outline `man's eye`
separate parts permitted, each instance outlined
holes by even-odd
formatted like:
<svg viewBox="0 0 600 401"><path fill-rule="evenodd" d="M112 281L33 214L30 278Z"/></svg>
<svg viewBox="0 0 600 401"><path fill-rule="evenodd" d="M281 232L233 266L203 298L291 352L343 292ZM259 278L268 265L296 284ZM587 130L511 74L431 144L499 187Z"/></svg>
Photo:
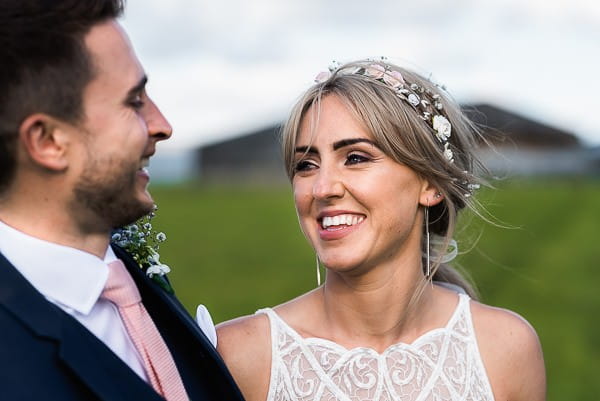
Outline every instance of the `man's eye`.
<svg viewBox="0 0 600 401"><path fill-rule="evenodd" d="M129 103L129 104L133 109L137 110L141 109L144 105L145 103L142 97L142 95L138 95L130 100Z"/></svg>
<svg viewBox="0 0 600 401"><path fill-rule="evenodd" d="M366 162L370 160L371 159L367 157L359 154L353 153L349 155L348 155L345 163L346 165L350 165L362 163Z"/></svg>

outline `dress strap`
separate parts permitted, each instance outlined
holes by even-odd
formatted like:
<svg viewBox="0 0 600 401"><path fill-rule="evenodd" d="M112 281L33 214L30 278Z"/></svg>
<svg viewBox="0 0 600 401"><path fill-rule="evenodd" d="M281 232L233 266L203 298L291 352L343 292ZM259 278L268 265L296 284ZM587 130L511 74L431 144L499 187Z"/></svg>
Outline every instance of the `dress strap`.
<svg viewBox="0 0 600 401"><path fill-rule="evenodd" d="M281 363L278 357L279 342L278 341L279 337L277 323L278 315L270 308L263 308L256 311L255 315L265 314L270 322L271 352L271 367L269 387L266 401L274 400L276 392L276 388L278 381L278 374L281 368L279 364Z"/></svg>
<svg viewBox="0 0 600 401"><path fill-rule="evenodd" d="M486 393L487 399L495 400L491 385L481 354L472 318L470 298L465 294L460 294L461 300L465 305L463 306L464 312L464 318L468 331L471 344L474 350L473 356L475 368L478 372L477 376L481 378L483 388L482 391Z"/></svg>

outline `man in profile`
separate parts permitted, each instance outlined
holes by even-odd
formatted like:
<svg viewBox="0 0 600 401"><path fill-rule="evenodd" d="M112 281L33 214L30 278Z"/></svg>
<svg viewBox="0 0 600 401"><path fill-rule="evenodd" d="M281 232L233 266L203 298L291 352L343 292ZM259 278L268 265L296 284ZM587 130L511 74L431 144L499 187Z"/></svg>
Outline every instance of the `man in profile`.
<svg viewBox="0 0 600 401"><path fill-rule="evenodd" d="M158 142L170 138L172 128L145 91L146 75L120 25L116 21L123 11L123 0L3 0L0 4L0 356L0 395L7 400L242 400L242 396L215 349L174 296L149 279L127 252L109 245L111 231L153 211L154 202L147 189L149 178L146 168Z"/></svg>

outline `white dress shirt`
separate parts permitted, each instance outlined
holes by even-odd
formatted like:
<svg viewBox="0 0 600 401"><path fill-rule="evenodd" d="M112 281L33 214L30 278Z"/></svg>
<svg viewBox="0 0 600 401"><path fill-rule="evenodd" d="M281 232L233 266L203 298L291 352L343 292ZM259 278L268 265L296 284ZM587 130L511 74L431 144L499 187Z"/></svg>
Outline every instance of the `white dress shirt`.
<svg viewBox="0 0 600 401"><path fill-rule="evenodd" d="M42 240L23 233L0 221L0 251L6 258L30 283L35 288L50 301L72 316L104 343L121 359L144 380L148 382L141 357L130 338L115 304L100 297L108 277L108 263L118 259L109 246L103 259L83 251Z"/></svg>
<svg viewBox="0 0 600 401"><path fill-rule="evenodd" d="M30 283L35 288L50 301L72 316L104 343L121 359L145 381L149 381L144 369L141 357L130 338L116 306L109 301L100 298L108 277L108 263L118 259L109 245L103 259L80 250L56 244L33 237L17 230L0 221L0 251L6 258ZM197 311L197 323L215 347L217 342L215 328L209 312L204 306L200 305Z"/></svg>

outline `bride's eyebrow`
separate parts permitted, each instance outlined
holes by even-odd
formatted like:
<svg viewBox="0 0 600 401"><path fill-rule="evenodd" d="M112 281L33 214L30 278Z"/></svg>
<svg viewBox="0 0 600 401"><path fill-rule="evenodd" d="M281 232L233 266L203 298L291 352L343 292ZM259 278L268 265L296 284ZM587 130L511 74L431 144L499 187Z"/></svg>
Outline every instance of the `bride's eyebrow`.
<svg viewBox="0 0 600 401"><path fill-rule="evenodd" d="M299 146L295 148L295 153L314 154L319 154L318 150L316 148L307 146Z"/></svg>
<svg viewBox="0 0 600 401"><path fill-rule="evenodd" d="M333 150L337 150L343 147L350 146L357 143L367 143L377 148L378 148L377 144L371 140L366 138L351 138L349 139L343 139L334 143L333 146Z"/></svg>
<svg viewBox="0 0 600 401"><path fill-rule="evenodd" d="M332 147L334 151L347 146L350 146L357 143L366 143L371 145L377 148L379 148L375 142L369 139L365 138L351 138L347 139L343 139L333 143ZM295 148L295 153L314 154L319 154L318 150L311 146L299 146Z"/></svg>

